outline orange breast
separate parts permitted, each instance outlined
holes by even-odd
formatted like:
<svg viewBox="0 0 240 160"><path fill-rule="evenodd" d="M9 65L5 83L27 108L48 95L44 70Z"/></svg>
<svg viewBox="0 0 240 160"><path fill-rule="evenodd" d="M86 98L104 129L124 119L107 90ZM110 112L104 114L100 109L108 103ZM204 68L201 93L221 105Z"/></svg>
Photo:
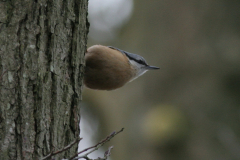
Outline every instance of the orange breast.
<svg viewBox="0 0 240 160"><path fill-rule="evenodd" d="M129 81L134 75L133 69L131 67L126 56L120 52L116 50L108 48L109 47L98 45L96 45L89 48L85 56L86 65L85 70L84 79L84 83L87 87L92 89L107 90L112 90L121 87Z"/></svg>

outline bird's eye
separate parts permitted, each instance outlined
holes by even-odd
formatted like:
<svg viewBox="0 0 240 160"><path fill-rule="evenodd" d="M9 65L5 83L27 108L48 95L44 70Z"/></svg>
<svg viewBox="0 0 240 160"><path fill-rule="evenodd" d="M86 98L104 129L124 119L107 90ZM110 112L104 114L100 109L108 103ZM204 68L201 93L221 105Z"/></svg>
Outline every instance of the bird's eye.
<svg viewBox="0 0 240 160"><path fill-rule="evenodd" d="M140 59L136 61L139 62L137 63L144 64L145 66L146 62L141 59Z"/></svg>

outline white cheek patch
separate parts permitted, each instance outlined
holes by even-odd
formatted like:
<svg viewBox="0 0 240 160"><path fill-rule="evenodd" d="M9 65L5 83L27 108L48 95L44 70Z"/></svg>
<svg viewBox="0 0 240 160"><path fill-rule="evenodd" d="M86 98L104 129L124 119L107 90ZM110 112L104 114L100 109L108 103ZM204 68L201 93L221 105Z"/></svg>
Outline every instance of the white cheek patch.
<svg viewBox="0 0 240 160"><path fill-rule="evenodd" d="M146 70L144 71L139 74L138 74L133 78L128 82L130 82L136 79L140 76L144 74L144 73L148 71Z"/></svg>
<svg viewBox="0 0 240 160"><path fill-rule="evenodd" d="M145 68L145 66L138 63L132 60L130 60L130 62L135 69L136 69L136 73L135 77L132 78L129 82L133 81L134 80L145 73L145 72L149 71Z"/></svg>

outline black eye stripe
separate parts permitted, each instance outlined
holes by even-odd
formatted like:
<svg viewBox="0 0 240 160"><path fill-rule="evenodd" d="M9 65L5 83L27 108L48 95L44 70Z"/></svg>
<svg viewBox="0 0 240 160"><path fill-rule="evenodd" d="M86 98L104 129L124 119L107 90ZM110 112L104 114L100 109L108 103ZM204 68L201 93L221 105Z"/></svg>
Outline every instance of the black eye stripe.
<svg viewBox="0 0 240 160"><path fill-rule="evenodd" d="M142 60L131 59L141 64L145 64L147 63Z"/></svg>
<svg viewBox="0 0 240 160"><path fill-rule="evenodd" d="M147 64L145 60L143 59L135 59L130 57L128 58L141 64L147 65L145 64Z"/></svg>

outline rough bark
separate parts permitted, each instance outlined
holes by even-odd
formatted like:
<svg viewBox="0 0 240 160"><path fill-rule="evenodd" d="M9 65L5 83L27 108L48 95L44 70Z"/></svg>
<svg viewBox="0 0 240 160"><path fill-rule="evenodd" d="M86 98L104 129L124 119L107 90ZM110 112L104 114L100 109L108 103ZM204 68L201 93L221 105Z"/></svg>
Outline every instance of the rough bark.
<svg viewBox="0 0 240 160"><path fill-rule="evenodd" d="M56 151L70 143L79 136L79 123L80 119L79 110L79 103L81 99L81 92L84 64L84 54L86 47L88 29L87 14L88 0L43 0L39 1L35 0L15 0L11 1L1 1L0 4L0 160L15 159L38 159L46 155L52 151ZM67 158L77 152L77 143L69 150L53 157L56 159Z"/></svg>

